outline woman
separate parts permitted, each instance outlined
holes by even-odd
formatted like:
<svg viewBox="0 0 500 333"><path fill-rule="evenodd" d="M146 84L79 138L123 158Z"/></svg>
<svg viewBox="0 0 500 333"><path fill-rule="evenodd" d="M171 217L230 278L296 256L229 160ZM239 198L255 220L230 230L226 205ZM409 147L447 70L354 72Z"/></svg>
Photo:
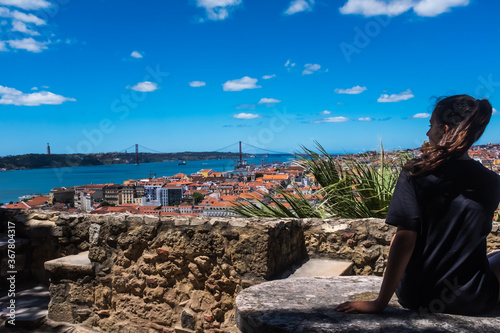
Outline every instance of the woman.
<svg viewBox="0 0 500 333"><path fill-rule="evenodd" d="M498 304L500 297L500 255L492 255L488 258L486 252L486 238L491 230L493 215L500 200L500 177L469 157L468 150L482 135L491 117L492 108L488 100L477 100L465 94L445 98L438 102L430 119L429 146L425 148L422 157L411 160L404 167L399 177L385 222L398 227L390 249L386 270L378 298L374 301L348 302L338 305L334 310L349 313L375 313L383 311L395 291L402 306L424 313L442 312L472 315L486 313Z"/></svg>

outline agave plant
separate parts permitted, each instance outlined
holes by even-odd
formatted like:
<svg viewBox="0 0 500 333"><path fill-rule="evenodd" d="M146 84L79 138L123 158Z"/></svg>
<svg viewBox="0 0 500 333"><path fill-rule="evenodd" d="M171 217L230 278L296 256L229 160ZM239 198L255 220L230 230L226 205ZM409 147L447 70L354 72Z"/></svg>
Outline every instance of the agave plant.
<svg viewBox="0 0 500 333"><path fill-rule="evenodd" d="M261 201L256 202L238 203L234 209L235 212L248 217L318 217L322 218L334 216L349 218L360 218L373 217L382 218L386 216L389 205L400 170L405 161L412 157L411 154L403 153L398 155L396 161L386 161L382 144L378 166L363 163L350 155L342 160L334 159L319 143L315 142L318 153L301 145L303 153L297 155L299 159L298 164L306 168L314 177L321 189L315 193L322 200L316 204L310 203L300 192L297 187L293 188L298 195L289 194L282 190L277 191L289 205L289 208L279 200L268 194L266 196L269 201L275 204L274 207L265 204Z"/></svg>
<svg viewBox="0 0 500 333"><path fill-rule="evenodd" d="M276 192L284 198L285 204L275 197L269 194L265 194L265 196L271 204L265 204L263 201L256 199L255 202L249 200L245 200L245 202L236 202L232 210L240 215L248 217L263 217L284 218L288 217L299 218L308 218L313 217L322 218L326 218L328 214L326 212L323 208L311 204L299 190L295 184L294 189L298 194L296 195L288 193L282 189L278 189ZM288 207L285 203L286 203L290 206Z"/></svg>

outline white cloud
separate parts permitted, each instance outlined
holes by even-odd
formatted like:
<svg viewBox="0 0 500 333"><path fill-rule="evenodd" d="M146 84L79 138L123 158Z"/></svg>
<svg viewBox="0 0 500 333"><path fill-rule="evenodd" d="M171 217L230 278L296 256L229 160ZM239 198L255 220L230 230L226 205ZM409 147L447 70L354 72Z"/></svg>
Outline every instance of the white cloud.
<svg viewBox="0 0 500 333"><path fill-rule="evenodd" d="M197 0L197 6L205 9L207 16L208 20L222 20L226 19L229 15L229 11L240 4L241 4L242 0Z"/></svg>
<svg viewBox="0 0 500 333"><path fill-rule="evenodd" d="M286 64L285 62L285 67L286 67L290 70L289 66L290 67L295 67L296 63L292 63L291 60L287 60Z"/></svg>
<svg viewBox="0 0 500 333"><path fill-rule="evenodd" d="M331 114L331 111L325 110L319 113L322 115L327 115Z"/></svg>
<svg viewBox="0 0 500 333"><path fill-rule="evenodd" d="M240 114L235 114L233 117L237 119L253 119L261 117L257 114L247 113L238 113Z"/></svg>
<svg viewBox="0 0 500 333"><path fill-rule="evenodd" d="M271 98L261 98L261 100L257 103L260 104L274 104L279 103L282 101L277 99Z"/></svg>
<svg viewBox="0 0 500 333"><path fill-rule="evenodd" d="M0 0L0 5L11 6L21 8L27 10L36 10L48 8L52 6L52 5L49 1L43 0Z"/></svg>
<svg viewBox="0 0 500 333"><path fill-rule="evenodd" d="M337 116L335 117L330 117L319 120L314 121L311 123L327 123L336 122L334 123L341 122L345 122L349 120L349 118L341 116Z"/></svg>
<svg viewBox="0 0 500 333"><path fill-rule="evenodd" d="M12 11L5 7L0 7L0 17L5 17L1 24L7 27L6 33L18 32L35 36L40 36L39 32L33 29L33 25L40 26L46 25L46 21L36 15L29 13L29 14L16 10ZM50 40L42 41L33 39L33 38L16 39L13 39L2 42L2 46L0 50L7 51L6 44L12 49L23 49L31 52L38 53L47 48L47 46L50 42ZM18 3L22 9L24 5L28 5L29 1L3 1L11 5ZM13 24L10 29L7 28L9 23ZM4 3L0 0L0 5Z"/></svg>
<svg viewBox="0 0 500 333"><path fill-rule="evenodd" d="M451 8L461 6L465 6L469 5L470 1L468 0L422 0L415 5L414 8L415 13L420 16L434 17L445 12L450 12Z"/></svg>
<svg viewBox="0 0 500 333"><path fill-rule="evenodd" d="M7 41L7 42L11 48L18 49L23 49L30 52L38 53L45 49L47 49L46 44L47 46L48 42L41 42L37 41L32 38L23 38L25 39L17 40L11 40Z"/></svg>
<svg viewBox="0 0 500 333"><path fill-rule="evenodd" d="M320 69L322 67L318 64L308 64L304 65L305 68L302 74L304 75L308 75L312 74Z"/></svg>
<svg viewBox="0 0 500 333"><path fill-rule="evenodd" d="M41 35L36 31L32 30L28 28L24 22L18 21L14 21L12 31L16 31L32 35Z"/></svg>
<svg viewBox="0 0 500 333"><path fill-rule="evenodd" d="M492 110L492 114L496 114L499 113L497 109L493 108Z"/></svg>
<svg viewBox="0 0 500 333"><path fill-rule="evenodd" d="M261 86L256 85L256 84L258 80L257 79L246 76L240 79L230 80L224 83L223 86L223 90L226 91L241 91L247 89L252 89L261 88Z"/></svg>
<svg viewBox="0 0 500 333"><path fill-rule="evenodd" d="M388 3L384 1L376 0L348 0L344 6L339 9L342 14L360 14L366 17L379 15L396 16L401 14L407 11L412 8L413 4L413 0L393 0Z"/></svg>
<svg viewBox="0 0 500 333"><path fill-rule="evenodd" d="M397 102L398 102L410 99L414 97L413 92L409 89L407 90L402 92L398 94L393 94L389 95L387 94L383 94L379 97L377 101L380 103Z"/></svg>
<svg viewBox="0 0 500 333"><path fill-rule="evenodd" d="M192 87L201 87L206 85L207 84L203 81L193 81L188 84Z"/></svg>
<svg viewBox="0 0 500 333"><path fill-rule="evenodd" d="M41 25L45 25L46 23L44 20L32 14L26 14L16 10L11 13L11 17L19 21L21 21L27 23L32 23L39 26Z"/></svg>
<svg viewBox="0 0 500 333"><path fill-rule="evenodd" d="M143 58L143 55L140 53L136 51L134 51L131 53L131 57L138 58Z"/></svg>
<svg viewBox="0 0 500 333"><path fill-rule="evenodd" d="M38 87L32 87L31 90L38 90Z"/></svg>
<svg viewBox="0 0 500 333"><path fill-rule="evenodd" d="M427 113L418 113L414 115L410 118L418 119L422 119L431 117L431 114Z"/></svg>
<svg viewBox="0 0 500 333"><path fill-rule="evenodd" d="M2 41L0 41L0 52L4 51L8 51L5 45L6 45L6 43Z"/></svg>
<svg viewBox="0 0 500 333"><path fill-rule="evenodd" d="M315 1L313 0L293 0L290 4L288 8L285 12L286 15L290 15L301 12L306 11L311 11Z"/></svg>
<svg viewBox="0 0 500 333"><path fill-rule="evenodd" d="M371 121L373 120L369 117L362 117L358 118L358 121Z"/></svg>
<svg viewBox="0 0 500 333"><path fill-rule="evenodd" d="M0 104L6 105L27 106L52 105L58 105L64 102L69 101L76 101L76 99L66 97L49 92L45 91L37 92L29 94L24 93L14 88L6 87L0 85Z"/></svg>
<svg viewBox="0 0 500 333"><path fill-rule="evenodd" d="M262 79L267 80L273 78L274 78L277 76L274 74L270 75L264 75L262 78Z"/></svg>
<svg viewBox="0 0 500 333"><path fill-rule="evenodd" d="M345 89L339 89L341 88L335 89L335 93L340 94L360 94L368 89L366 87L362 87L358 85L351 88Z"/></svg>
<svg viewBox="0 0 500 333"><path fill-rule="evenodd" d="M158 88L157 84L149 81L143 81L145 82L140 82L133 86L132 87L128 86L127 85L127 89L130 89L141 92L152 92L158 89Z"/></svg>
<svg viewBox="0 0 500 333"><path fill-rule="evenodd" d="M45 25L46 24L45 20L44 20L33 14L28 14L15 10L11 12L10 10L4 7L0 7L0 17L8 18L19 21L27 23L32 23L39 26L41 25Z"/></svg>
<svg viewBox="0 0 500 333"><path fill-rule="evenodd" d="M436 16L445 12L449 12L451 8L461 6L466 6L471 2L468 0L387 0L348 0L340 9L341 14L360 14L366 17L380 15L393 16L397 16L413 8L415 13L420 16L425 16L429 17Z"/></svg>

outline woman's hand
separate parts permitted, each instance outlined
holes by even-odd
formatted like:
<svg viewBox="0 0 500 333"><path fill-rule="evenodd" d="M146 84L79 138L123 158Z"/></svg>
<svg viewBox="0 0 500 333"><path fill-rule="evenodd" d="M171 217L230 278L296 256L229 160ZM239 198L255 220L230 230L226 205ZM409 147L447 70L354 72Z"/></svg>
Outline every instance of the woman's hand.
<svg viewBox="0 0 500 333"><path fill-rule="evenodd" d="M349 313L380 313L385 309L386 305L382 304L377 300L372 301L360 301L346 302L339 305L334 308L335 311Z"/></svg>

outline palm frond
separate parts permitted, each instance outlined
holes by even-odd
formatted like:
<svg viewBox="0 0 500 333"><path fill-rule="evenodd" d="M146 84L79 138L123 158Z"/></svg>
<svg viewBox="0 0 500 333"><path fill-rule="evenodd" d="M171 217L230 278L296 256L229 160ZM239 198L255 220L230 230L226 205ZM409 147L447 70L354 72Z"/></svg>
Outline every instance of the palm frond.
<svg viewBox="0 0 500 333"><path fill-rule="evenodd" d="M248 201L237 203L233 210L238 214L249 217L294 217L298 218L315 217L324 218L334 216L349 218L385 217L387 212L398 177L403 164L414 156L406 152L396 154L392 161L387 161L382 144L378 163L366 163L349 155L340 160L333 157L315 140L317 152L304 146L300 146L303 152L295 154L300 158L296 164L303 166L310 173L321 188L314 194L322 200L318 203L310 203L295 184L293 188L296 194L288 193L282 189L278 189L277 193L282 196L284 202L268 194L264 195L268 202L274 205L266 205L263 201L257 200L256 202Z"/></svg>

